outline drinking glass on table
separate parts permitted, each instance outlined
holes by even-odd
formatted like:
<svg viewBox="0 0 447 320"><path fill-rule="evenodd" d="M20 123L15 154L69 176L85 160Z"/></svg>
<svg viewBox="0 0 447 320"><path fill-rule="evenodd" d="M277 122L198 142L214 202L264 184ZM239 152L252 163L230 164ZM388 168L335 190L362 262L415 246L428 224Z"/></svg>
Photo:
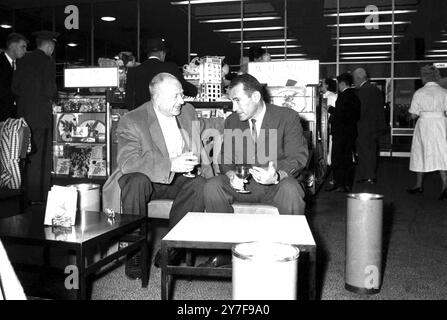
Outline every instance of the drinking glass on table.
<svg viewBox="0 0 447 320"><path fill-rule="evenodd" d="M193 159L197 162L196 165L199 163L199 156L195 153L191 151L189 151L188 153L187 151L187 156L188 156L192 159ZM196 175L193 173L192 172L194 169L192 171L185 173L183 173L183 177L184 176L188 178L194 178Z"/></svg>
<svg viewBox="0 0 447 320"><path fill-rule="evenodd" d="M250 191L245 189L245 183L246 179L250 176L249 168L250 170L251 166L245 165L238 165L236 166L236 170L235 172L237 177L243 180L244 182L242 189L237 189L235 190L239 193L250 193Z"/></svg>

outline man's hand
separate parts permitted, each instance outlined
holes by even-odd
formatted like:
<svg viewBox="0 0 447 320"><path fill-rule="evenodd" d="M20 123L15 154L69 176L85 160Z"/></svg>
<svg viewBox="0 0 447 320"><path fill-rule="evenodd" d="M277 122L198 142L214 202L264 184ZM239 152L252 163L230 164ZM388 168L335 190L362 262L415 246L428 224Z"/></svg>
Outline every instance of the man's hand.
<svg viewBox="0 0 447 320"><path fill-rule="evenodd" d="M181 173L188 172L192 171L193 170L195 166L199 164L198 158L197 156L190 153L184 153L176 157L171 159L171 172Z"/></svg>
<svg viewBox="0 0 447 320"><path fill-rule="evenodd" d="M240 178L238 177L237 176L235 172L230 170L226 174L230 181L231 186L235 189L238 190L242 190L244 187L244 183L246 183L249 181Z"/></svg>
<svg viewBox="0 0 447 320"><path fill-rule="evenodd" d="M278 178L276 168L273 161L269 161L268 167L264 168L253 166L249 171L256 182L260 184L267 185L275 184L277 182Z"/></svg>

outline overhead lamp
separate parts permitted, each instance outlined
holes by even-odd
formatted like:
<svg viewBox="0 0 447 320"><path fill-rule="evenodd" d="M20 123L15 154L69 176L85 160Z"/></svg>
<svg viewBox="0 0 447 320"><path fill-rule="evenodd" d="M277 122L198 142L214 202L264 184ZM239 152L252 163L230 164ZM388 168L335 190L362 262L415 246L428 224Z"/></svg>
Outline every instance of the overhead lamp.
<svg viewBox="0 0 447 320"><path fill-rule="evenodd" d="M338 39L343 40L353 40L370 39L382 39L393 38L393 36L391 35L378 35L376 36L342 36L338 38ZM394 35L394 38L403 37L402 35ZM337 38L338 37L332 37L332 39L336 40Z"/></svg>
<svg viewBox="0 0 447 320"><path fill-rule="evenodd" d="M430 55L425 55L426 58L440 58L447 57L447 54L428 54Z"/></svg>
<svg viewBox="0 0 447 320"><path fill-rule="evenodd" d="M12 25L6 22L5 22L1 24L0 23L0 27L4 29L8 29L12 28Z"/></svg>
<svg viewBox="0 0 447 320"><path fill-rule="evenodd" d="M334 17L341 16L339 17L354 16L368 16L372 14L382 15L391 14L393 13L393 11L392 10L389 10L385 11L381 11L373 12L369 11L357 12L346 12L337 14L337 13L328 14L324 14L325 17ZM417 12L417 10L394 10L394 13L395 14L400 14L413 13Z"/></svg>
<svg viewBox="0 0 447 320"><path fill-rule="evenodd" d="M264 17L250 17L241 19L241 18L212 19L199 21L201 23L223 23L234 22L249 21L259 21L278 20L282 18L275 16L266 16Z"/></svg>
<svg viewBox="0 0 447 320"><path fill-rule="evenodd" d="M288 57L287 61L297 61L310 60L306 58L297 58L289 59ZM285 59L285 57L281 58L283 59L278 58L274 58L270 60L272 61L284 61ZM288 56L289 58L289 55Z"/></svg>
<svg viewBox="0 0 447 320"><path fill-rule="evenodd" d="M190 53L190 56L194 56L194 57L199 55L196 53Z"/></svg>
<svg viewBox="0 0 447 320"><path fill-rule="evenodd" d="M394 23L391 21L389 22L376 22L368 23L364 22L358 23L340 23L338 26L343 27L362 27L366 25L391 25ZM408 21L395 21L394 24L395 25L409 24L412 22ZM337 25L338 24L331 24L327 26L330 27L337 27Z"/></svg>
<svg viewBox="0 0 447 320"><path fill-rule="evenodd" d="M447 52L447 49L436 49L432 50L427 50L427 52L438 53Z"/></svg>
<svg viewBox="0 0 447 320"><path fill-rule="evenodd" d="M190 3L191 5L198 4L211 4L215 3L234 2L240 2L240 0L191 0L189 1L183 1L171 2L171 5L187 5Z"/></svg>
<svg viewBox="0 0 447 320"><path fill-rule="evenodd" d="M251 43L265 43L280 42L284 43L285 40L283 39L259 39L255 40L244 40L243 42L244 44ZM286 39L287 42L293 41L297 41L297 39ZM231 41L231 43L241 43L240 39L239 41Z"/></svg>
<svg viewBox="0 0 447 320"><path fill-rule="evenodd" d="M282 49L286 46L282 45L273 45L271 46L261 46L261 48L266 49ZM290 48L297 48L302 46L299 45L288 45L285 47ZM244 47L245 49L249 49L249 47Z"/></svg>
<svg viewBox="0 0 447 320"><path fill-rule="evenodd" d="M77 47L78 45L78 44L74 42L71 42L67 43L67 46L70 47Z"/></svg>
<svg viewBox="0 0 447 320"><path fill-rule="evenodd" d="M101 20L108 22L112 22L116 20L116 18L112 16L105 16L101 17Z"/></svg>
<svg viewBox="0 0 447 320"><path fill-rule="evenodd" d="M246 31L261 31L276 30L280 30L284 29L284 26L275 26L273 27L261 27L243 28L244 33ZM222 29L212 30L215 32L240 32L241 30L241 28L231 28L229 29Z"/></svg>
<svg viewBox="0 0 447 320"><path fill-rule="evenodd" d="M388 51L369 51L367 52L344 52L340 54L343 55L363 55L380 54L389 54L392 52Z"/></svg>
<svg viewBox="0 0 447 320"><path fill-rule="evenodd" d="M389 56L360 56L358 57L343 57L340 59L347 60L357 60L364 59L362 60L375 59L386 59L391 57Z"/></svg>
<svg viewBox="0 0 447 320"><path fill-rule="evenodd" d="M306 56L306 54L300 53L291 53L289 54L288 52L287 57L299 57ZM271 54L269 55L273 58L274 57L283 57L286 55L282 54Z"/></svg>
<svg viewBox="0 0 447 320"><path fill-rule="evenodd" d="M438 40L440 41L436 41L436 43L447 43L447 40Z"/></svg>
<svg viewBox="0 0 447 320"><path fill-rule="evenodd" d="M347 43L339 44L339 46L371 46L386 45L390 45L393 43L391 42L363 42L365 43L359 42L361 43ZM399 44L399 42L394 42L395 44ZM332 44L335 46L336 46L336 44Z"/></svg>

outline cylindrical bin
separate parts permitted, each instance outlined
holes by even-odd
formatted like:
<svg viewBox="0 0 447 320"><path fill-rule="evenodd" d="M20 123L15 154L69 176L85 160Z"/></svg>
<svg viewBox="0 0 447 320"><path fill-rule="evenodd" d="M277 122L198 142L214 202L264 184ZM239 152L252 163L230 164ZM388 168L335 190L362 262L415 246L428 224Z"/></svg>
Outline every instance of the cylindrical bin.
<svg viewBox="0 0 447 320"><path fill-rule="evenodd" d="M234 300L295 300L297 297L297 278L299 249L289 244L270 242L250 242L235 245L232 250L232 283L233 287L232 291Z"/></svg>
<svg viewBox="0 0 447 320"><path fill-rule="evenodd" d="M75 187L78 192L78 202L77 208L80 212L85 211L100 211L100 185L98 184L84 183L86 184L76 184L68 185Z"/></svg>
<svg viewBox="0 0 447 320"><path fill-rule="evenodd" d="M353 292L363 294L373 294L379 292L381 283L382 245L383 203L383 195L365 193L347 194L347 215L346 238L345 285L346 289Z"/></svg>

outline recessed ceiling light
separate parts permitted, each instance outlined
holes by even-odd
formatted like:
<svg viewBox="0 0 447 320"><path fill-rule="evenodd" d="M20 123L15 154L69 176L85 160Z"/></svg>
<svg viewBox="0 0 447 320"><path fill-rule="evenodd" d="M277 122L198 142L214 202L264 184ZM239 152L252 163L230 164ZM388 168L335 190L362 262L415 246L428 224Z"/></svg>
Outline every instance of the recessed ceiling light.
<svg viewBox="0 0 447 320"><path fill-rule="evenodd" d="M189 1L191 5L198 4L205 4L214 3L233 2L240 2L240 0L192 0L188 1L183 1L171 2L172 5L188 5Z"/></svg>
<svg viewBox="0 0 447 320"><path fill-rule="evenodd" d="M369 51L367 52L344 52L340 54L343 55L363 55L380 54L389 54L392 52L388 51Z"/></svg>
<svg viewBox="0 0 447 320"><path fill-rule="evenodd" d="M112 22L116 20L116 18L112 16L105 16L101 17L101 20L108 22Z"/></svg>
<svg viewBox="0 0 447 320"><path fill-rule="evenodd" d="M9 29L12 28L12 25L8 23L2 23L1 25L0 23L0 27L5 29Z"/></svg>
<svg viewBox="0 0 447 320"><path fill-rule="evenodd" d="M345 36L339 37L340 40L353 40L370 39L382 39L391 38L394 36L390 35L379 35L375 36ZM403 37L402 35L395 35L394 38ZM332 37L332 39L336 40L337 38L338 37Z"/></svg>
<svg viewBox="0 0 447 320"><path fill-rule="evenodd" d="M438 53L447 52L447 49L436 49L432 50L427 50L427 52Z"/></svg>
<svg viewBox="0 0 447 320"><path fill-rule="evenodd" d="M260 46L264 49L283 49L284 47L284 45L274 45L270 46ZM300 45L287 45L287 48L295 48L300 47ZM251 47L244 47L244 49L248 49Z"/></svg>
<svg viewBox="0 0 447 320"><path fill-rule="evenodd" d="M240 18L228 18L226 19L213 19L198 21L201 23L217 23L236 22L241 22L242 19ZM243 21L259 21L278 20L282 18L278 17L272 16L267 16L265 17L255 17L243 18Z"/></svg>
<svg viewBox="0 0 447 320"><path fill-rule="evenodd" d="M244 44L251 43L265 43L280 42L284 43L284 39L259 39L257 40L244 40L243 42ZM295 41L298 39L288 39L285 41L289 42L291 41ZM241 43L240 39L239 41L232 41L232 43Z"/></svg>
<svg viewBox="0 0 447 320"><path fill-rule="evenodd" d="M348 43L338 44L341 46L371 46L386 45L390 45L393 43L391 42L366 42L364 43ZM399 44L399 42L394 42L395 44ZM336 44L333 45L336 46Z"/></svg>
<svg viewBox="0 0 447 320"><path fill-rule="evenodd" d="M343 57L340 59L347 60L357 60L364 59L362 60L369 59L383 59L390 58L390 56L360 56L358 57Z"/></svg>
<svg viewBox="0 0 447 320"><path fill-rule="evenodd" d="M430 55L425 55L425 57L430 58L434 58L447 57L447 54L428 54Z"/></svg>
<svg viewBox="0 0 447 320"><path fill-rule="evenodd" d="M340 23L339 26L342 27L361 27L369 25L391 25L393 24L392 20L391 22L378 22L368 23L364 22L358 23ZM395 20L394 25L409 24L412 22L408 21L396 21ZM337 24L330 24L329 27L337 27Z"/></svg>
<svg viewBox="0 0 447 320"><path fill-rule="evenodd" d="M244 33L246 31L258 31L277 30L281 30L285 28L282 26L275 26L273 27L261 27L243 28ZM240 32L241 30L241 28L232 28L230 29L219 29L213 31L215 32Z"/></svg>
<svg viewBox="0 0 447 320"><path fill-rule="evenodd" d="M198 56L198 54L196 53L192 53L191 51L190 56Z"/></svg>
<svg viewBox="0 0 447 320"><path fill-rule="evenodd" d="M288 52L287 57L299 57L306 56L306 54L300 53L291 53L289 54ZM283 57L286 55L282 54L270 54L271 57Z"/></svg>
<svg viewBox="0 0 447 320"><path fill-rule="evenodd" d="M391 14L394 12L390 10L386 11L382 11L372 12L368 11L358 12L348 12L340 13L339 15L340 17L345 16L367 16L373 14L383 15L386 14ZM416 10L396 10L395 9L394 14L414 13L418 11ZM328 17L337 17L337 13L334 13L330 14L326 14L323 16Z"/></svg>
<svg viewBox="0 0 447 320"><path fill-rule="evenodd" d="M77 47L78 45L78 44L74 42L71 42L67 43L67 46L72 47Z"/></svg>
<svg viewBox="0 0 447 320"><path fill-rule="evenodd" d="M447 40L438 40L440 41L435 41L438 43L447 43Z"/></svg>

